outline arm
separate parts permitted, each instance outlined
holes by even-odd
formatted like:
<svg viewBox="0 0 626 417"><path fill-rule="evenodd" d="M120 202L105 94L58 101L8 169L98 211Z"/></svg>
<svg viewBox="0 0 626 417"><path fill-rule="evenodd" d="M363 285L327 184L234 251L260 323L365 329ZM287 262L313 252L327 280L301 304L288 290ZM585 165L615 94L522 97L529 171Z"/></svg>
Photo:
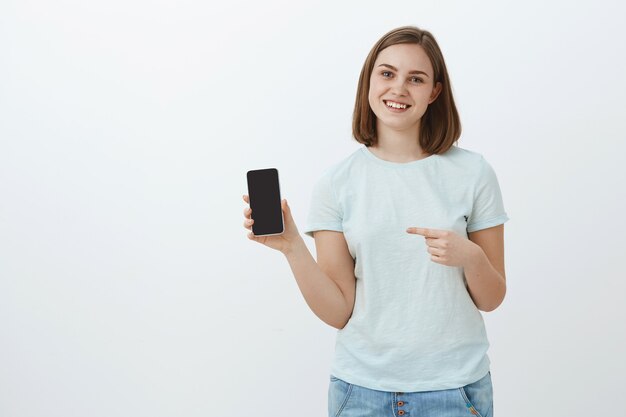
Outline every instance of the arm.
<svg viewBox="0 0 626 417"><path fill-rule="evenodd" d="M314 260L303 240L299 238L293 248L288 251L284 252L300 290L311 310L323 321L333 327L341 329L346 325L352 314L354 304L356 279L354 275L354 261L349 252L343 233L323 230L314 232L318 262Z"/></svg>
<svg viewBox="0 0 626 417"><path fill-rule="evenodd" d="M469 233L468 236L471 241L476 244L476 250L471 262L464 266L464 271L471 296L478 309L487 312L495 310L502 302L506 293L506 280L504 262L504 224L497 226Z"/></svg>
<svg viewBox="0 0 626 417"><path fill-rule="evenodd" d="M297 229L288 203L284 198L281 203L285 222L285 230L283 234L272 236L255 236L250 230L254 221L251 217L252 211L249 207L244 209L244 227L250 231L248 238L258 242L283 253L288 261L298 285L308 305L315 314L326 323L338 329L344 328L352 314L355 298L356 278L354 274L354 260L350 253L343 232L324 230L315 231L314 235L317 253L317 263L313 258ZM243 195L244 202L249 202L249 196Z"/></svg>

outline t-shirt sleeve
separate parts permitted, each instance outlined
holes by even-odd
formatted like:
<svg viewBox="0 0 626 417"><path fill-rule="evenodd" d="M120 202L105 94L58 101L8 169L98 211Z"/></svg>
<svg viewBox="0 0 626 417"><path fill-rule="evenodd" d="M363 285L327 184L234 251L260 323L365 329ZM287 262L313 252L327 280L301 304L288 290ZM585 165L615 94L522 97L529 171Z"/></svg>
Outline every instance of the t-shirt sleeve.
<svg viewBox="0 0 626 417"><path fill-rule="evenodd" d="M314 186L307 221L303 233L311 237L315 236L312 232L320 230L343 231L342 222L343 215L338 203L332 181L332 175L327 171L317 182Z"/></svg>
<svg viewBox="0 0 626 417"><path fill-rule="evenodd" d="M481 156L481 164L474 194L472 209L467 221L467 233L496 226L504 223L509 220L504 208L502 196L496 174L491 165Z"/></svg>

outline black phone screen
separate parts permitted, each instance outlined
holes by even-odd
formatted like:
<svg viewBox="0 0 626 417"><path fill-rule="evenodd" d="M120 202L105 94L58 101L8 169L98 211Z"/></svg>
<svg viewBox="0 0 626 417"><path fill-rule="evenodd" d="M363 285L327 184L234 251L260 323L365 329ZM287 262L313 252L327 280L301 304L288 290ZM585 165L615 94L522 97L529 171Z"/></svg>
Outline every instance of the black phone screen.
<svg viewBox="0 0 626 417"><path fill-rule="evenodd" d="M274 168L251 170L247 172L248 193L249 197L250 207L252 211L251 217L254 221L252 228L254 235L270 235L283 233L284 229L281 202L280 189L278 175L278 170Z"/></svg>

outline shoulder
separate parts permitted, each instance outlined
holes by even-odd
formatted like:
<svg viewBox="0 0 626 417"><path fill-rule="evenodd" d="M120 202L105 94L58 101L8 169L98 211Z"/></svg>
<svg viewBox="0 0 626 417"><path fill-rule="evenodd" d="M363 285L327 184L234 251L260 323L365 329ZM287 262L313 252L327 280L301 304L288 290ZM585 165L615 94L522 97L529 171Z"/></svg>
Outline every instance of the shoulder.
<svg viewBox="0 0 626 417"><path fill-rule="evenodd" d="M476 165L480 164L482 159L484 159L483 155L476 151L465 148L459 146L453 145L449 150L440 156L446 159L468 164L472 164Z"/></svg>
<svg viewBox="0 0 626 417"><path fill-rule="evenodd" d="M362 170L363 160L363 147L359 147L349 155L333 162L325 168L323 168L319 177L318 182L323 182L340 183L348 181L350 178L354 178L353 174L357 171Z"/></svg>
<svg viewBox="0 0 626 417"><path fill-rule="evenodd" d="M476 151L453 145L449 150L437 156L444 162L443 166L445 166L449 169L467 175L474 176L480 174L488 164L483 155Z"/></svg>

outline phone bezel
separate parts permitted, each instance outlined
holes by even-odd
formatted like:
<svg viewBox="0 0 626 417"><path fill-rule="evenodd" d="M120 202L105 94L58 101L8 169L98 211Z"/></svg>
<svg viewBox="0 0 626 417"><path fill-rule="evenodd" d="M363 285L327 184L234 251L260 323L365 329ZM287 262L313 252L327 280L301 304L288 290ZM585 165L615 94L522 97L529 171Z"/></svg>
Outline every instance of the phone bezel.
<svg viewBox="0 0 626 417"><path fill-rule="evenodd" d="M285 230L284 214L282 208L282 193L280 179L280 174L278 169L274 167L254 169L247 171L246 177L247 181L249 201L250 207L252 210L252 198L250 194L250 186L249 177L250 173L254 172L272 170L276 170L276 175L278 186L279 199L281 206L281 225L282 229L279 233L263 234L254 234L254 224L252 224L251 230L254 236L277 236L283 234Z"/></svg>

